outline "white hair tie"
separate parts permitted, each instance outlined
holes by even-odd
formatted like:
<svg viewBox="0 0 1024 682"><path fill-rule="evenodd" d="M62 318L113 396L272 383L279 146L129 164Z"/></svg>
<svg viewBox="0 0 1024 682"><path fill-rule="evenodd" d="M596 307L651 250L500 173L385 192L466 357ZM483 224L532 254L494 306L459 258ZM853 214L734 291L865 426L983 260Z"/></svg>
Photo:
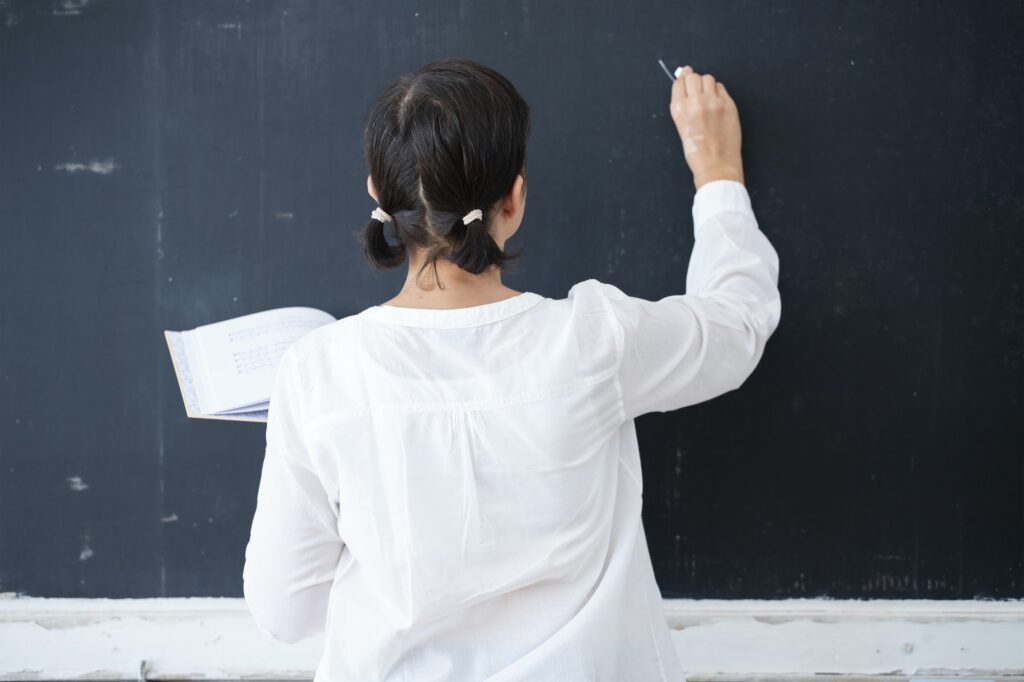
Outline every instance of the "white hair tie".
<svg viewBox="0 0 1024 682"><path fill-rule="evenodd" d="M378 205L371 214L371 218L375 219L381 222L392 222L392 216L386 212L380 207Z"/></svg>
<svg viewBox="0 0 1024 682"><path fill-rule="evenodd" d="M370 217L381 222L392 222L392 216L378 206L373 211ZM483 214L481 209L474 209L465 215L462 220L467 225L474 220L478 219L482 220Z"/></svg>

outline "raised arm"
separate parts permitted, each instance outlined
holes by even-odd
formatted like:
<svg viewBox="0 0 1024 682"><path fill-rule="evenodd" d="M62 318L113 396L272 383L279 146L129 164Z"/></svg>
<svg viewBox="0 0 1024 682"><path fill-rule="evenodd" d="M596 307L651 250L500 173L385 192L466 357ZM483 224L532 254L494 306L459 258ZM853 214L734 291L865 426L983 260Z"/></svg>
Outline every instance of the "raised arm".
<svg viewBox="0 0 1024 682"><path fill-rule="evenodd" d="M697 189L692 210L695 241L686 278L686 293L668 296L656 301L629 296L608 283L603 288L622 335L623 353L619 376L626 415L631 418L653 411L665 412L708 400L742 385L761 359L768 339L780 322L781 304L778 286L778 254L757 224L743 180L737 108L723 86L710 75L700 76L687 66L673 85L671 109Z"/></svg>

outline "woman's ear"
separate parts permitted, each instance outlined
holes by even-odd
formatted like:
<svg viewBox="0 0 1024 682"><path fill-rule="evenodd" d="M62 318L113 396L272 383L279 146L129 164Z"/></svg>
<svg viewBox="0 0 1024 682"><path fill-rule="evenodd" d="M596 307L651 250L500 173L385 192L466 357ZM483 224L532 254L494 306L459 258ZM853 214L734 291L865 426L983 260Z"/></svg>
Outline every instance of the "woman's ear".
<svg viewBox="0 0 1024 682"><path fill-rule="evenodd" d="M511 195L513 200L514 213L525 207L526 189L525 176L521 174L517 176Z"/></svg>
<svg viewBox="0 0 1024 682"><path fill-rule="evenodd" d="M367 181L367 190L369 194L374 200L375 202L379 204L379 200L372 182L372 177L368 174Z"/></svg>
<svg viewBox="0 0 1024 682"><path fill-rule="evenodd" d="M512 187L499 204L501 211L509 216L517 215L525 200L525 190L524 179L522 175L517 175Z"/></svg>

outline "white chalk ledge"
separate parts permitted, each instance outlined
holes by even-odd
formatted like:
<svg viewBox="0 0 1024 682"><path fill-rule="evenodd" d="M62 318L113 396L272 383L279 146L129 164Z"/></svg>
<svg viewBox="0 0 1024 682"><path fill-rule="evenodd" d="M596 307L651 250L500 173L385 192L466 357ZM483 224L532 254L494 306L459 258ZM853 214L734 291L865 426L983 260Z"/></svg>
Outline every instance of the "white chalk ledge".
<svg viewBox="0 0 1024 682"><path fill-rule="evenodd" d="M919 677L961 676L1005 682L1024 675L1024 601L833 600L800 599L772 601L740 600L665 600L666 615L688 680L815 679L860 679L878 676ZM0 592L0 680L171 680L272 680L311 679L323 644L320 636L290 646L271 639L256 628L242 599L198 598L150 599L51 599L22 597Z"/></svg>

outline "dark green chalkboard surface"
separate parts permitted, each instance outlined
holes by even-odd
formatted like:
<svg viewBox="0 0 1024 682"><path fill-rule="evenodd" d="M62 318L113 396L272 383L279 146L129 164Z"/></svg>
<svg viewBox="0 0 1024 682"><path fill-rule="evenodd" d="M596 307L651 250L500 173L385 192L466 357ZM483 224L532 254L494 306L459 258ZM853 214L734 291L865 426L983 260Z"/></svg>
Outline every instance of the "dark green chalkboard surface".
<svg viewBox="0 0 1024 682"><path fill-rule="evenodd" d="M740 108L749 188L756 214L780 254L783 317L759 368L740 390L683 411L641 416L646 528L659 582L665 597L784 598L798 596L947 598L1024 597L1024 258L1024 5L1019 1L801 2L404 2L7 1L0 3L0 590L50 597L242 596L241 570L263 457L264 426L186 419L162 333L281 306L306 305L342 317L394 296L405 273L374 274L362 263L353 237L375 206L367 193L359 139L369 103L390 80L442 56L470 57L506 73L531 104L530 206L512 246L526 248L523 265L506 284L562 298L572 284L592 276L649 299L682 292L692 241L692 184L668 109L670 83L656 60L712 72L727 85Z"/></svg>

